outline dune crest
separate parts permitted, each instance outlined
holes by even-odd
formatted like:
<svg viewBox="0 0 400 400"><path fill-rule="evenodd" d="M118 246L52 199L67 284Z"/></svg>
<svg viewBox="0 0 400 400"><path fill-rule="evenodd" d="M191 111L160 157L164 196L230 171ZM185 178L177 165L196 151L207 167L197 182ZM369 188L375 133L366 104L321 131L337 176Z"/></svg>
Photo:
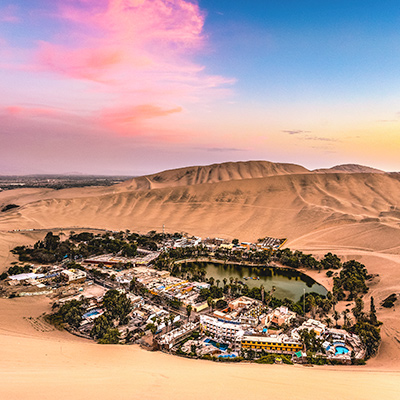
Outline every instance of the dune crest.
<svg viewBox="0 0 400 400"><path fill-rule="evenodd" d="M378 169L366 166L355 164L343 164L341 165L337 165L330 168L325 168L313 170L313 172L322 173L378 173L383 174L387 172Z"/></svg>
<svg viewBox="0 0 400 400"><path fill-rule="evenodd" d="M195 185L206 183L215 183L225 181L259 178L276 175L297 174L309 173L310 171L300 165L284 163L276 163L265 161L247 161L245 162L230 162L201 166L186 167L164 171L162 172L133 179L119 185L128 189L141 189L145 190L164 187Z"/></svg>

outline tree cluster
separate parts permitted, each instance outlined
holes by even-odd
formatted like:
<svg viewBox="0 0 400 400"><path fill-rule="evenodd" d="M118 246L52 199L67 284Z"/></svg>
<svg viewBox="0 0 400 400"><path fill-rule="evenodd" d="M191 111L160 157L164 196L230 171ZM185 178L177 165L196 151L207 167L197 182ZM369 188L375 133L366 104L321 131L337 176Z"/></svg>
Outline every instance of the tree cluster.
<svg viewBox="0 0 400 400"><path fill-rule="evenodd" d="M316 259L310 254L305 254L302 252L297 250L293 252L288 248L280 249L273 253L273 259L280 262L284 265L294 268L298 268L315 269L319 270L324 269L340 269L342 265L340 258L330 252L325 254L324 258L320 261Z"/></svg>
<svg viewBox="0 0 400 400"><path fill-rule="evenodd" d="M360 294L365 294L368 290L366 283L368 276L367 271L364 265L354 260L350 260L344 264L339 276L334 278L334 282L333 293L336 296L337 300L345 300L345 291L349 292L348 300L352 300Z"/></svg>

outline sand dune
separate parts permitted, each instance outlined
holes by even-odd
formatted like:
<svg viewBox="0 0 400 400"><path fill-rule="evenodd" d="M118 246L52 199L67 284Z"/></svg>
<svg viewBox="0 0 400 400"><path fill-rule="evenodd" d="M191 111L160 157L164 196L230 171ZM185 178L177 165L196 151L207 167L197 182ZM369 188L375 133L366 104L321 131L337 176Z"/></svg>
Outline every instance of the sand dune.
<svg viewBox="0 0 400 400"><path fill-rule="evenodd" d="M370 273L379 274L374 280L369 295L374 295L377 305L387 295L400 292L400 174L374 173L357 170L311 172L300 166L262 162L224 164L173 170L134 179L112 187L59 190L21 189L0 193L0 204L16 203L22 207L0 214L0 270L4 269L13 259L8 250L18 244L31 244L46 233L37 231L23 232L7 232L14 229L91 227L146 232L152 229L161 230L164 223L168 231L184 231L202 236L218 236L251 240L268 235L289 238L288 246L321 256L331 250L344 259L355 258L365 263ZM367 367L317 368L247 365L223 365L168 356L160 353L148 353L135 346L99 346L53 330L43 324L39 315L50 308L46 299L0 300L0 345L2 349L0 397L8 399L41 398L83 398L109 399L109 393L116 393L120 399L186 398L244 398L251 394L251 398L307 399L321 397L328 399L398 399L400 395L400 322L397 309L386 310L378 305L378 318L384 322L382 330L383 342L378 355L368 363ZM324 283L320 273L312 272L314 278Z"/></svg>
<svg viewBox="0 0 400 400"><path fill-rule="evenodd" d="M355 164L344 164L340 165L334 166L330 168L320 169L313 170L313 172L326 173L385 173L384 171L374 168L366 166Z"/></svg>
<svg viewBox="0 0 400 400"><path fill-rule="evenodd" d="M108 188L72 189L56 191L54 196L45 190L41 199L37 191L30 202L27 194L21 193L25 203L19 208L0 214L0 229L21 229L81 226L97 228L128 229L144 232L152 229L161 230L163 224L171 231L184 231L203 236L216 235L232 238L240 235L242 239L253 240L266 235L285 237L292 241L300 237L335 227L335 238L327 236L327 243L333 244L337 241L370 249L381 249L386 246L400 245L396 240L399 230L399 215L400 181L396 175L382 174L328 174L306 173L284 174L248 179L243 171L249 171L248 167L242 167L242 174L233 176L234 180L193 184L182 184L183 170L168 171L159 175L163 177L161 187L146 189L135 180ZM219 168L220 177L233 171L229 164ZM141 178L153 186L154 176ZM251 174L259 170L259 164L251 165ZM199 175L189 178L197 182ZM4 201L4 194L0 194L0 201ZM191 175L196 170L188 168ZM19 197L17 189L14 200ZM375 239L375 234L380 235L380 239ZM7 193L8 201L13 197ZM136 188L131 187L135 181Z"/></svg>
<svg viewBox="0 0 400 400"><path fill-rule="evenodd" d="M266 177L268 176L304 173L309 173L310 171L300 165L283 163L274 163L266 161L249 161L245 162L231 162L201 166L188 167L169 170L154 174L142 177L138 177L116 186L127 189L138 189L147 190L156 188L195 185L206 183L213 183L227 181Z"/></svg>

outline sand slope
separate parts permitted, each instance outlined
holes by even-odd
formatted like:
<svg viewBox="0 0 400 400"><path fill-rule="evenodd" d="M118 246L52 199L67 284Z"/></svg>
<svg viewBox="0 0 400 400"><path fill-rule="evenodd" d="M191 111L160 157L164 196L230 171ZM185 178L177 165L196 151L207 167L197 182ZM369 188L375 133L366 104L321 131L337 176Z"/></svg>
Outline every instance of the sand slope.
<svg viewBox="0 0 400 400"><path fill-rule="evenodd" d="M296 173L281 173L281 165L278 174L261 177L246 178L247 174L257 175L263 165L263 171L272 171L271 165L254 163L247 165L243 162L236 169L227 164L207 169L213 173L202 179L205 169L187 169L188 177L183 170L168 171L158 175L163 178L144 177L108 188L73 189L54 191L54 197L47 191L31 193L32 199L25 192L21 192L23 207L0 214L0 230L82 226L86 227L116 229L128 229L144 232L154 229L161 230L164 223L168 231L184 231L203 236L216 235L232 238L238 236L244 240L253 240L268 235L286 237L291 241L303 236L335 228L334 234L326 236L326 243L333 244L338 240L344 245L356 246L373 250L399 246L400 229L400 178L395 174L353 173L301 173L295 168ZM12 193L0 193L0 203L7 195L7 201L17 202L20 195L19 189ZM212 183L214 174L222 179ZM204 183L185 184L187 180L195 182L199 181ZM225 180L229 174L232 174L232 180ZM146 180L148 188L141 182Z"/></svg>
<svg viewBox="0 0 400 400"><path fill-rule="evenodd" d="M14 229L92 227L146 232L152 229L161 230L164 223L168 231L184 231L202 236L238 237L242 240L253 240L268 235L289 238L288 246L321 256L328 251L336 252L344 260L355 258L365 263L370 273L380 274L374 281L368 296L373 295L378 306L378 318L384 322L382 330L383 342L378 355L365 367L317 368L247 365L224 365L145 352L134 346L99 346L53 330L38 319L41 313L50 309L47 299L24 299L0 300L0 346L2 350L0 362L0 398L11 399L84 398L109 399L112 392L121 399L166 399L243 398L314 399L396 399L400 398L400 321L398 313L399 305L394 309L384 310L378 303L390 293L400 293L400 175L360 171L311 172L299 166L261 162L225 164L174 170L135 179L112 187L62 190L20 189L0 193L0 204L17 203L20 208L0 214L0 271L13 260L8 250L18 244L30 244L44 236L44 231L8 232Z"/></svg>
<svg viewBox="0 0 400 400"><path fill-rule="evenodd" d="M18 399L110 399L113 395L121 400L130 399L236 399L241 398L264 399L269 397L283 400L324 398L329 400L344 399L369 399L384 398L390 400L398 399L399 394L400 372L379 371L373 368L357 367L332 368L318 367L310 368L302 367L241 364L219 364L205 361L184 359L160 353L151 353L140 349L136 346L100 346L54 330L37 323L39 315L49 307L43 299L16 299L11 301L0 300L0 320L7 323L7 329L0 325L0 345L2 349L0 364L1 383L0 388L0 398L9 400Z"/></svg>

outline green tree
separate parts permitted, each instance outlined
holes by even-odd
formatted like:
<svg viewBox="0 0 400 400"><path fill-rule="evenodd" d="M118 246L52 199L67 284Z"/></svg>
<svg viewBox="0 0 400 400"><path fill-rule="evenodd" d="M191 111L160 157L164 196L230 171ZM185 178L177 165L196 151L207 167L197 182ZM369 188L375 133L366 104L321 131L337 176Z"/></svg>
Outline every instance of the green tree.
<svg viewBox="0 0 400 400"><path fill-rule="evenodd" d="M188 317L188 321L190 320L190 316L192 311L192 305L188 304L186 308L187 316Z"/></svg>
<svg viewBox="0 0 400 400"><path fill-rule="evenodd" d="M355 306L352 310L352 312L356 320L357 321L361 320L363 316L364 313L363 312L364 304L361 298L356 298L355 302Z"/></svg>
<svg viewBox="0 0 400 400"><path fill-rule="evenodd" d="M335 325L337 328L338 324L338 320L340 319L340 314L336 309L333 313L333 318L335 321Z"/></svg>
<svg viewBox="0 0 400 400"><path fill-rule="evenodd" d="M89 335L95 339L102 339L107 332L110 328L110 323L104 314L98 317L94 320L94 324L92 329Z"/></svg>
<svg viewBox="0 0 400 400"><path fill-rule="evenodd" d="M79 326L82 321L82 311L77 307L72 307L70 309L65 316L65 322L67 322L67 323L75 328L79 327Z"/></svg>
<svg viewBox="0 0 400 400"><path fill-rule="evenodd" d="M60 241L60 237L56 235L52 235L54 234L52 232L48 232L45 237L44 242L44 247L48 250L52 251L56 250L59 245Z"/></svg>
<svg viewBox="0 0 400 400"><path fill-rule="evenodd" d="M109 329L104 335L101 339L98 340L98 343L101 344L118 344L120 340L120 332L117 330L119 329Z"/></svg>
<svg viewBox="0 0 400 400"><path fill-rule="evenodd" d="M369 358L375 354L378 349L381 340L379 328L376 327L368 322L358 321L353 328L354 332L358 335L366 347L366 358Z"/></svg>
<svg viewBox="0 0 400 400"><path fill-rule="evenodd" d="M121 293L117 290L114 289L107 291L103 298L103 304L112 319L118 319L120 325L126 324L128 315L132 309L131 302L124 293Z"/></svg>

